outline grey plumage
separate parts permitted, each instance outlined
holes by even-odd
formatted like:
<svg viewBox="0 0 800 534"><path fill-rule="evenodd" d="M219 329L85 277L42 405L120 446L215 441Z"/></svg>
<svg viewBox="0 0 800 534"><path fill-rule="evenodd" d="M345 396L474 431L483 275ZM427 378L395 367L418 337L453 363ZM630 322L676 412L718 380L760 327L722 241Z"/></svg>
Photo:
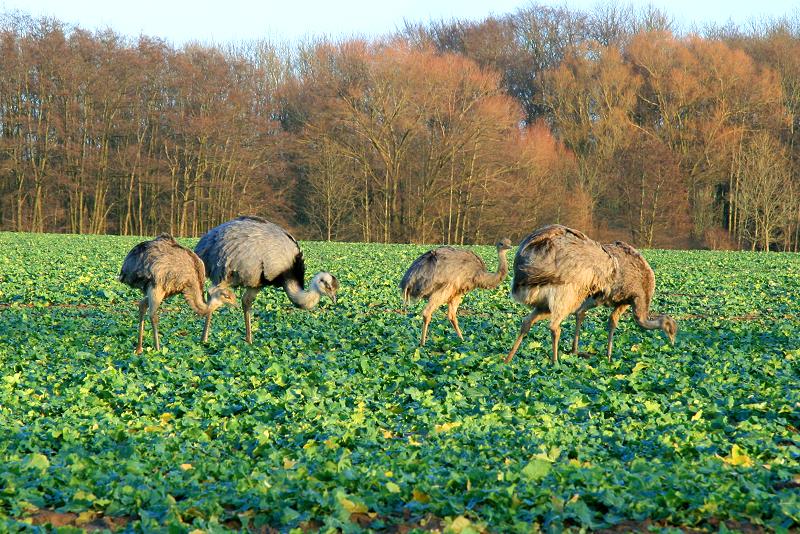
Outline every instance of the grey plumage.
<svg viewBox="0 0 800 534"><path fill-rule="evenodd" d="M466 293L477 288L491 289L498 286L507 275L508 269L506 254L511 247L511 242L506 238L497 244L499 267L496 273L489 273L482 259L471 251L449 247L440 247L424 253L413 262L404 275L400 283L400 287L405 303L414 302L420 299L427 299L428 303L422 312L423 320L422 334L420 344L425 345L428 327L433 312L443 304L448 302L448 317L458 336L463 339L457 318L457 308Z"/></svg>
<svg viewBox="0 0 800 534"><path fill-rule="evenodd" d="M304 309L311 309L316 306L321 295L328 295L335 303L339 282L331 273L322 272L315 275L311 282L309 291L304 290L305 267L302 252L295 238L283 228L260 217L242 216L222 224L212 229L202 237L195 248L195 252L204 261L207 275L215 283L226 282L230 287L246 287L242 300L245 321L246 341L252 343L250 311L254 299L260 289L265 286L282 287L293 304ZM203 337L207 339L212 315L208 315Z"/></svg>
<svg viewBox="0 0 800 534"><path fill-rule="evenodd" d="M673 344L678 327L673 319L664 315L649 318L649 310L655 285L654 274L644 258L631 246L621 242L605 245L593 241L581 232L559 225L550 225L537 230L523 240L514 259L514 278L512 284L512 297L517 301L533 308L532 313L525 317L518 336L505 361L510 362L531 326L537 320L549 318L553 344L552 361L558 362L558 342L560 338L560 324L570 313L576 313L576 334L573 344L573 352L577 353L580 324L587 310L599 305L614 307L609 323L608 359L611 358L613 334L620 316L629 306L633 306L637 324L646 329L662 328Z"/></svg>
<svg viewBox="0 0 800 534"><path fill-rule="evenodd" d="M148 309L153 330L155 349L160 350L160 343L158 329L158 308L164 299L179 293L183 294L187 302L195 312L201 315L208 315L219 306L225 303L235 303L235 297L231 291L223 286L215 287L210 290L208 302L204 301L202 296L205 280L205 269L203 263L195 253L177 243L173 237L167 234L163 234L154 239L140 243L128 253L123 261L118 280L133 288L140 289L146 296L139 302L139 333L136 353L142 353L144 314Z"/></svg>

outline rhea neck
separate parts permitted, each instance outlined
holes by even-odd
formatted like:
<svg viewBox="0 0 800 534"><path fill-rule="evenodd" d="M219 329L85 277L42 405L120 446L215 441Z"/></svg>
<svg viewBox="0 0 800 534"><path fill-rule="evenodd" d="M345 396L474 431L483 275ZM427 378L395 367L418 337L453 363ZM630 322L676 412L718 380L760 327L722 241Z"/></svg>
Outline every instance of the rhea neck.
<svg viewBox="0 0 800 534"><path fill-rule="evenodd" d="M497 251L499 264L498 268L498 272L501 276L501 280L505 277L508 272L508 263L507 254L509 249L497 247Z"/></svg>
<svg viewBox="0 0 800 534"><path fill-rule="evenodd" d="M494 276L494 285L499 285L505 278L508 273L508 262L507 255L508 249L499 247L497 248L498 260L498 269Z"/></svg>
<svg viewBox="0 0 800 534"><path fill-rule="evenodd" d="M297 307L306 310L311 310L319 303L322 293L319 287L316 278L311 282L309 291L303 290L299 282L295 280L287 280L284 284L284 288L287 295L291 302Z"/></svg>
<svg viewBox="0 0 800 534"><path fill-rule="evenodd" d="M658 315L651 318L646 315L641 316L636 313L636 319L639 326L645 329L650 330L660 329L669 334L666 325L669 319L667 315Z"/></svg>
<svg viewBox="0 0 800 534"><path fill-rule="evenodd" d="M505 278L508 272L508 263L506 255L507 250L499 247L497 249L499 264L497 272L493 273L485 271L479 274L476 280L476 287L491 289L498 286Z"/></svg>
<svg viewBox="0 0 800 534"><path fill-rule="evenodd" d="M203 300L202 291L196 290L198 291L186 292L184 294L186 300L190 306L198 315L205 316L210 314L224 304L220 296L215 293L210 293L208 301Z"/></svg>

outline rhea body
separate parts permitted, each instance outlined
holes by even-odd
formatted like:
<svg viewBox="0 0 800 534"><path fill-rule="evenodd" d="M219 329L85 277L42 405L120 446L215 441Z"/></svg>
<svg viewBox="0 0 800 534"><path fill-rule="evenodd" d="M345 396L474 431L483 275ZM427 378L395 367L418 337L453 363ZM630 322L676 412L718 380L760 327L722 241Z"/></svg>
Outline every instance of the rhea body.
<svg viewBox="0 0 800 534"><path fill-rule="evenodd" d="M523 319L519 334L505 361L511 360L534 322L548 318L552 341L552 362L558 363L558 346L561 330L561 322L572 313L576 313L576 329L572 352L577 353L580 325L588 310L600 305L613 308L608 324L608 338L607 357L611 359L613 335L621 315L631 306L637 324L644 329L662 329L673 344L677 331L677 322L667 315L650 316L650 308L655 287L654 273L644 258L631 245L621 242L603 245L590 239L582 232L560 225L549 225L535 231L523 240L514 259L514 276L512 284L512 299L532 308L532 312Z"/></svg>
<svg viewBox="0 0 800 534"><path fill-rule="evenodd" d="M163 300L175 294L183 294L188 304L197 314L208 317L215 310L223 304L235 304L236 298L232 291L223 285L211 288L208 293L208 301L204 300L205 269L203 263L195 253L179 244L171 235L163 234L154 239L137 244L125 257L119 276L119 281L133 288L140 289L145 296L139 303L139 321L137 354L142 352L145 314L148 310L153 332L155 350L160 350L158 309Z"/></svg>
<svg viewBox="0 0 800 534"><path fill-rule="evenodd" d="M482 259L471 251L446 246L431 250L418 257L407 270L400 283L400 287L405 302L415 302L421 299L427 299L427 303L422 312L423 322L420 346L426 343L428 329L433 312L446 303L448 304L447 316L459 338L463 340L457 317L457 310L465 294L477 288L490 289L497 287L507 276L508 270L507 252L512 246L510 240L506 238L496 244L499 264L498 271L494 273L488 271Z"/></svg>
<svg viewBox="0 0 800 534"><path fill-rule="evenodd" d="M244 316L246 341L252 344L251 311L253 302L261 288L268 286L281 287L295 306L307 310L313 309L320 301L321 296L327 295L335 304L339 281L328 272L317 273L312 279L308 291L304 289L305 266L302 252L295 238L280 226L259 217L242 216L213 228L202 237L195 248L195 252L204 261L206 275L216 284L225 283L231 287L243 287L242 305ZM208 339L211 322L211 313L206 318L203 339Z"/></svg>

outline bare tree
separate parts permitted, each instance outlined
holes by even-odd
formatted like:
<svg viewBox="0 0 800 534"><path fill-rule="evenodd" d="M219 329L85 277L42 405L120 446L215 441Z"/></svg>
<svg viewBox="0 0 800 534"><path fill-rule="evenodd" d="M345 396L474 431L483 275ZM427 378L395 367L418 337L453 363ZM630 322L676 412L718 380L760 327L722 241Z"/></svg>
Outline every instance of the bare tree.
<svg viewBox="0 0 800 534"><path fill-rule="evenodd" d="M340 232L353 213L360 197L358 190L360 185L359 174L360 166L347 149L341 146L326 133L318 132L313 137L301 139L302 148L301 155L305 168L305 182L308 186L307 197L312 201L305 203L302 207L320 236L329 241L340 237Z"/></svg>
<svg viewBox="0 0 800 534"><path fill-rule="evenodd" d="M796 215L795 209L796 203L790 200L793 190L788 160L781 149L769 134L763 133L755 136L749 143L743 155L743 170L738 193L736 197L741 214L742 233L751 241L753 251L759 243L762 250L767 251L777 238L776 232L788 223L791 218Z"/></svg>

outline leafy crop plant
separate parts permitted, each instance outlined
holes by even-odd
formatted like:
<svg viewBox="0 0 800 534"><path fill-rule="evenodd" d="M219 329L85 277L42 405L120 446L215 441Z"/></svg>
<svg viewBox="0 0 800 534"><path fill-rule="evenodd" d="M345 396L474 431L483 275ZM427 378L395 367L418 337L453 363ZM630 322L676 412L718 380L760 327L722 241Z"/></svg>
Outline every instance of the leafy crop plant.
<svg viewBox="0 0 800 534"><path fill-rule="evenodd" d="M654 306L681 322L680 343L672 348L664 337L641 331L628 316L619 323L615 359L609 364L605 355L607 309L590 310L582 327L586 358L564 355L559 370L548 365L547 325L537 324L510 365L501 364L524 309L509 298L508 280L497 289L467 294L460 309L465 341L455 339L446 321L432 321L426 348L417 347L421 319L406 316L396 286L405 268L429 246L302 242L312 272L335 264L342 291L335 311L327 302L311 313L295 309L280 292L260 292L253 307L258 319L254 345L243 343L241 312L224 308L215 315L215 335L203 345L194 314L180 301L165 303L160 328L170 344L135 355L130 344L137 293L115 281L122 258L141 238L0 233L0 518L0 531L31 531L30 524L50 525L65 532L95 528L128 531L263 531L395 531L401 528L468 533L585 530L783 531L800 528L800 260L799 255L718 252L642 251L659 279ZM492 272L497 266L492 247L474 247ZM575 321L568 319L563 326L570 333Z"/></svg>

